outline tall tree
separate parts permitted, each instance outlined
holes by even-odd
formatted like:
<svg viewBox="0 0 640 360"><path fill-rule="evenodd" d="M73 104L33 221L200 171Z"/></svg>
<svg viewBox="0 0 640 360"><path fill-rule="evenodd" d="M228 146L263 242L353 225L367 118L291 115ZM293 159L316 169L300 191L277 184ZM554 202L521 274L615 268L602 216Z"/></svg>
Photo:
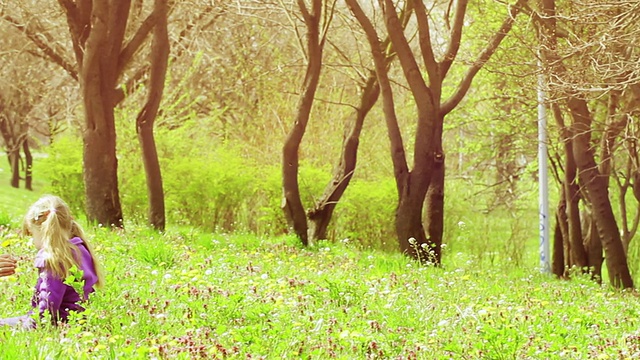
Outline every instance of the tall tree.
<svg viewBox="0 0 640 360"><path fill-rule="evenodd" d="M42 54L63 68L73 78L79 81L83 101L85 122L83 128L83 161L87 216L90 221L110 226L122 226L122 211L120 202L117 175L116 136L114 109L143 77L147 72L146 67L125 78L125 71L131 67L135 54L140 50L149 34L158 22L166 24L166 3L156 3L150 14L136 25L130 19L142 11L142 2L129 0L96 1L90 0L58 0L65 14L76 64L67 59L64 49L51 33L46 30L38 17L23 9L25 19L21 21L7 14L2 14L3 19L21 31L41 50ZM150 213L154 218L149 220L153 226L161 228L164 223L164 211L161 191L157 192L161 182L159 167L153 166L154 148L149 132L152 128L162 90L156 83L163 81L166 68L163 46L156 45L162 40L162 30L156 30L154 51L160 56L152 57L153 83L147 104L138 117L137 127L140 131L145 167L150 184Z"/></svg>
<svg viewBox="0 0 640 360"><path fill-rule="evenodd" d="M601 263L602 249L604 249L610 283L614 286L624 288L632 288L633 284L616 220L609 197L608 180L610 148L604 148L600 166L596 161L592 135L594 131L594 114L590 107L588 93L589 81L598 80L596 73L586 74L592 59L589 55L585 64L581 62L580 51L576 52L573 43L569 48L570 56L565 55L559 47L558 37L563 36L577 39L585 49L593 45L592 34L580 28L598 16L592 10L600 7L589 8L589 16L574 24L576 30L562 28L557 25L558 18L555 0L542 0L540 6L540 15L535 17L539 30L541 48L540 52L544 67L555 117L561 119L560 109L565 108L572 121L568 127L563 126L562 120L558 121L564 131L563 138L565 142L566 159L575 160L576 175L592 210L598 236L585 239L586 244L581 241L585 234L580 234L579 222L587 220L578 218L576 207L567 206L569 229L568 234L570 249L564 256L570 259L564 263L594 269L598 272ZM563 198L571 205L571 196L577 197L575 189L571 189L574 168L572 164L565 177L565 192ZM604 144L610 143L617 132L614 127L610 127L604 134ZM616 96L615 86L605 88L605 94ZM581 77L574 76L570 68L582 73ZM627 22L628 18L619 18L618 24ZM612 80L610 71L605 77ZM609 115L614 106L609 106ZM602 90L601 82L596 86Z"/></svg>
<svg viewBox="0 0 640 360"><path fill-rule="evenodd" d="M338 164L335 168L331 179L326 186L323 194L315 203L314 207L308 211L308 218L311 224L309 234L312 240L327 239L327 232L334 210L347 189L355 172L360 138L365 119L379 98L380 90L375 70L367 69L363 72L358 71L360 78L360 96L359 103L355 107L355 117L351 122L344 139ZM395 53L390 45L390 41L388 37L383 40L381 45L384 50L386 68L388 68L395 57ZM406 1L401 16L401 21L403 29L407 26L410 16L410 3ZM344 52L338 51L345 58Z"/></svg>
<svg viewBox="0 0 640 360"><path fill-rule="evenodd" d="M442 143L444 117L458 106L464 97L477 73L493 54L512 27L516 16L525 0L521 0L511 7L508 16L463 77L454 93L446 100L442 99L444 81L456 58L460 47L468 0L457 0L447 44L440 58L435 57L439 49L432 42L431 19L433 12L429 12L422 1L413 1L418 31L419 52L415 54L401 26L395 4L390 0L378 0L383 13L385 25L412 94L417 111L417 120L413 158L413 168L409 169L395 111L393 98L386 69L383 67L379 37L375 29L356 0L348 0L347 4L363 27L370 43L383 98L383 105L389 134L394 171L399 197L396 215L396 231L402 251L423 262L440 263L443 228L445 158ZM426 78L422 76L419 60L423 62Z"/></svg>
<svg viewBox="0 0 640 360"><path fill-rule="evenodd" d="M322 68L322 58L328 27L331 21L334 1L312 0L310 10L304 0L298 0L297 3L307 29L305 46L307 65L297 109L295 121L287 136L282 150L283 192L282 208L289 225L305 246L308 245L308 226L306 214L301 200L298 180L299 164L299 148L309 120Z"/></svg>
<svg viewBox="0 0 640 360"><path fill-rule="evenodd" d="M153 31L153 38L150 56L150 69L148 91L148 100L138 115L136 121L136 127L141 148L146 176L149 205L149 213L148 218L150 223L155 229L164 230L165 226L165 210L163 186L160 166L153 133L155 121L163 94L169 55L169 40L167 26L167 0L154 0L156 15L158 19Z"/></svg>

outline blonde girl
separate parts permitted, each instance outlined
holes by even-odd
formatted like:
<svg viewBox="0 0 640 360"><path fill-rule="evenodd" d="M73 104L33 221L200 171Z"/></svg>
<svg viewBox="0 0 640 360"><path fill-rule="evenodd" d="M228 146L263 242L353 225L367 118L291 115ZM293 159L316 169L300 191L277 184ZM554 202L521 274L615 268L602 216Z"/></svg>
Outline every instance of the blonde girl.
<svg viewBox="0 0 640 360"><path fill-rule="evenodd" d="M28 210L23 223L23 229L26 235L31 235L33 244L38 251L35 260L35 265L39 271L39 276L35 288L35 293L32 300L32 307L38 310L41 317L49 314L53 324L66 321L70 312L75 311L80 312L85 309L79 304L86 301L91 293L104 282L100 267L92 249L86 238L81 226L72 218L70 208L61 198L51 195L45 195L33 204ZM22 325L28 327L35 326L30 314L29 314L21 317L0 320L0 325Z"/></svg>

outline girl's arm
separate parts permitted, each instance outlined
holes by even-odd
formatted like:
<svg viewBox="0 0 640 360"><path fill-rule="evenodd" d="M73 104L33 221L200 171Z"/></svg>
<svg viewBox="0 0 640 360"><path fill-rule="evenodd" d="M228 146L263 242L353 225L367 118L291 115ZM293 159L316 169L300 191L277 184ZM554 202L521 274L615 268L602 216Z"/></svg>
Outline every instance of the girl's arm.
<svg viewBox="0 0 640 360"><path fill-rule="evenodd" d="M0 255L0 277L4 276L8 276L14 274L15 272L16 264L16 260L11 257L11 256L7 254L2 254L4 255Z"/></svg>
<svg viewBox="0 0 640 360"><path fill-rule="evenodd" d="M56 323L60 314L60 309L66 290L66 286L61 279L59 279L44 269L40 274L40 279L36 285L35 302L34 306L37 307L42 317L47 310L51 315L52 323Z"/></svg>

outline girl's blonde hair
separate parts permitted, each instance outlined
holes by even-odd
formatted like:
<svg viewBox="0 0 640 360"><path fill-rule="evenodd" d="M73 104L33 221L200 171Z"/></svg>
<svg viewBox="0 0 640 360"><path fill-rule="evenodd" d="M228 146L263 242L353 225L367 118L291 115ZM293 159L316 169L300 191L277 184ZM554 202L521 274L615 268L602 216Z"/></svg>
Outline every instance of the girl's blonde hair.
<svg viewBox="0 0 640 360"><path fill-rule="evenodd" d="M45 255L45 266L51 273L63 280L69 275L69 270L75 265L79 266L80 253L78 248L69 241L73 237L80 237L92 257L96 273L98 277L97 287L102 286L104 282L101 267L94 255L92 247L88 242L81 226L73 219L69 206L59 197L52 195L45 195L33 204L26 213L23 225L23 230L27 236L36 232L41 236L42 250Z"/></svg>

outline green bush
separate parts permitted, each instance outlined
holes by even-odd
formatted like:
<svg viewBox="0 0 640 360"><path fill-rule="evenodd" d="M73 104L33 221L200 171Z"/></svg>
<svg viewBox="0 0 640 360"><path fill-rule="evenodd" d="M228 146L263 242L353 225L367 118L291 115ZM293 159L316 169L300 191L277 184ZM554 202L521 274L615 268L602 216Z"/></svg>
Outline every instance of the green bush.
<svg viewBox="0 0 640 360"><path fill-rule="evenodd" d="M333 219L334 225L329 235L336 239L348 238L350 241L365 247L390 250L397 249L394 220L397 203L397 194L395 182L392 178L376 181L370 181L356 180L352 181L342 199L336 208Z"/></svg>
<svg viewBox="0 0 640 360"><path fill-rule="evenodd" d="M237 156L233 149L224 147L212 148L201 156L186 157L182 159L165 162L164 172L167 213L173 222L185 222L190 225L210 230L233 231L243 227L238 220L245 202L251 199L253 192L254 170L243 163L243 159Z"/></svg>
<svg viewBox="0 0 640 360"><path fill-rule="evenodd" d="M49 185L45 187L44 191L59 196L65 200L71 208L74 214L79 215L85 213L85 196L83 176L83 149L82 140L76 137L70 135L66 135L57 139L47 148L48 152L48 156L40 160L41 164L39 168L42 173L43 177L49 179Z"/></svg>

